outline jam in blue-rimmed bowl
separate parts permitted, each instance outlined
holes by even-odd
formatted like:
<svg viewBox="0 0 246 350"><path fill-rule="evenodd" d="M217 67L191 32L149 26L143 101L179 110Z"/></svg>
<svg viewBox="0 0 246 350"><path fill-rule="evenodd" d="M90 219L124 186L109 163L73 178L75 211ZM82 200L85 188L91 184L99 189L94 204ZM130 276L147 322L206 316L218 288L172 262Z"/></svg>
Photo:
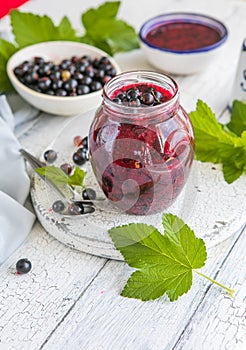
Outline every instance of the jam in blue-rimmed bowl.
<svg viewBox="0 0 246 350"><path fill-rule="evenodd" d="M228 31L224 23L217 19L206 15L195 13L183 13L169 13L157 16L146 21L142 26L139 32L139 36L142 50L146 53L146 57L150 64L162 71L177 74L190 74L202 71L220 57L228 37Z"/></svg>

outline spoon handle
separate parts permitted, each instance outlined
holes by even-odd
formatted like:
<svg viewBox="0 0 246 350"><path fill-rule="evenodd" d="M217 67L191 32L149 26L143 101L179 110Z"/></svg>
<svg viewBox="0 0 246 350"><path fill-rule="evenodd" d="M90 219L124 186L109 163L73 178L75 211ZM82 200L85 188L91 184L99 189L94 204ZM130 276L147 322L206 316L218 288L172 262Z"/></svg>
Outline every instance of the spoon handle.
<svg viewBox="0 0 246 350"><path fill-rule="evenodd" d="M69 192L71 194L70 195L74 196L74 190L71 189L69 185L66 185L63 192L61 188L59 187L53 182L47 178L43 175L39 174L36 170L38 168L46 166L46 164L38 159L34 156L25 150L20 148L20 152L24 158L30 165L35 172L45 183L49 185L49 187L53 190L64 200L69 203L73 203L73 200L68 198L65 192Z"/></svg>

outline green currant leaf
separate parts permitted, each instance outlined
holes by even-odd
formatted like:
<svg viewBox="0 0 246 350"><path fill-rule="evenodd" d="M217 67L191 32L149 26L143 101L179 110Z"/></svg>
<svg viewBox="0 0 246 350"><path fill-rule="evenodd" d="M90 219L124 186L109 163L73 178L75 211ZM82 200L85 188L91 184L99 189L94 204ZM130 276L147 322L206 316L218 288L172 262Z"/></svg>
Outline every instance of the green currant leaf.
<svg viewBox="0 0 246 350"><path fill-rule="evenodd" d="M121 2L107 2L95 9L91 9L82 15L82 22L86 30L85 36L80 39L84 42L89 42L107 52L108 54L113 55L118 52L122 52L131 50L135 49L139 47L139 43L138 36L134 28L129 25L125 22L121 20L116 18L120 3Z"/></svg>
<svg viewBox="0 0 246 350"><path fill-rule="evenodd" d="M48 180L57 186L57 187L65 185L75 186L79 186L84 187L83 184L84 178L86 173L81 169L79 167L75 167L73 174L69 176L66 173L65 175L64 171L60 168L53 165L51 166L45 166L40 168L36 168L35 171L39 174L43 176Z"/></svg>
<svg viewBox="0 0 246 350"><path fill-rule="evenodd" d="M196 110L190 113L189 114L194 130L196 144L195 149L197 159L203 162L221 163L224 166L222 167L225 181L232 183L237 179L245 172L246 160L246 150L242 130L244 124L242 123L244 112L238 113L243 104L239 103L234 103L234 112L240 115L239 120L237 125L236 117L234 115L231 121L226 127L218 122L212 110L202 101L198 99ZM236 133L242 134L240 138Z"/></svg>
<svg viewBox="0 0 246 350"><path fill-rule="evenodd" d="M78 167L76 167L72 175L68 176L68 184L72 186L79 186L83 187L84 178L86 174L87 173Z"/></svg>
<svg viewBox="0 0 246 350"><path fill-rule="evenodd" d="M144 224L132 224L113 228L108 231L117 249L121 252L129 266L139 268L131 276L122 292L123 296L138 298L142 300L148 300L157 298L166 293L172 302L190 289L192 282L192 270L204 266L206 259L206 248L203 240L196 237L194 233L181 219L177 219L171 214L166 214L163 218L163 223L165 235L162 235L155 227ZM176 219L176 225L173 224Z"/></svg>
<svg viewBox="0 0 246 350"><path fill-rule="evenodd" d="M53 40L57 40L57 31L54 24L51 19L47 15L43 16L37 15L30 13L23 13L17 10L11 10L10 15L13 35L14 33L16 43L18 44L20 48L41 42Z"/></svg>
<svg viewBox="0 0 246 350"><path fill-rule="evenodd" d="M246 130L246 104L240 101L235 100L232 106L231 119L227 126L230 130L239 136L241 136L242 132Z"/></svg>
<svg viewBox="0 0 246 350"><path fill-rule="evenodd" d="M234 138L224 130L222 125L218 122L214 114L210 108L202 101L198 100L196 108L196 111L190 112L189 115L193 125L196 143L196 149L195 147L196 155L197 159L206 162L221 163L223 157L231 157L234 152Z"/></svg>
<svg viewBox="0 0 246 350"><path fill-rule="evenodd" d="M47 15L42 16L29 13L23 13L17 10L12 10L10 14L12 29L16 42L20 48L41 42L56 40L65 40L78 41L79 39L76 35L75 31L72 27L67 17L63 18L57 27Z"/></svg>
<svg viewBox="0 0 246 350"><path fill-rule="evenodd" d="M66 16L64 17L63 17L60 23L57 28L58 33L60 40L77 41L79 41L79 39L76 35L76 31L73 28L68 18Z"/></svg>
<svg viewBox="0 0 246 350"><path fill-rule="evenodd" d="M17 48L11 43L3 39L0 39L0 91L8 91L12 89L13 89L8 77L6 70L6 67L8 59L17 51Z"/></svg>
<svg viewBox="0 0 246 350"><path fill-rule="evenodd" d="M206 249L204 241L200 238L196 238L194 231L191 230L188 225L184 223L181 219L176 216L171 214L166 214L168 215L163 215L162 222L164 229L165 235L170 241L169 245L173 247L173 251L175 251L175 255L179 257L179 261L183 261L184 265L188 265L193 268L199 268L203 267L207 258ZM176 252L176 246L179 246L179 250Z"/></svg>
<svg viewBox="0 0 246 350"><path fill-rule="evenodd" d="M88 30L93 27L98 20L102 18L106 20L111 19L116 17L119 9L120 4L120 0L115 2L106 2L97 8L96 9L92 8L86 11L81 17L83 25L84 26L86 30Z"/></svg>
<svg viewBox="0 0 246 350"><path fill-rule="evenodd" d="M231 162L228 161L223 163L223 171L224 177L227 183L231 184L232 183L235 181L243 174L244 170L243 168L241 169L237 167L233 161Z"/></svg>
<svg viewBox="0 0 246 350"><path fill-rule="evenodd" d="M138 269L132 273L121 293L122 296L140 299L144 301L156 299L166 293L171 301L178 299L178 297L188 292L192 285L192 276L194 272L213 283L226 290L233 297L234 291L207 276L195 269L201 268L205 263L207 256L205 243L201 238L197 238L194 232L181 219L174 215L170 214L163 214L162 220L165 234L163 236L155 227L140 223L120 226L109 229L109 234L113 241L115 246L121 253L129 266Z"/></svg>
<svg viewBox="0 0 246 350"><path fill-rule="evenodd" d="M161 297L165 293L169 296L170 301L174 301L180 296L187 292L191 288L192 282L192 272L181 265L174 268L170 268L164 269L157 266L151 266L144 269L133 272L122 292L121 295L127 297L140 299L144 301L152 300Z"/></svg>
<svg viewBox="0 0 246 350"><path fill-rule="evenodd" d="M68 184L68 175L65 174L63 170L59 168L52 165L53 166L47 166L39 168L36 168L35 171L39 174L43 176L48 180L54 183L58 186L66 184Z"/></svg>

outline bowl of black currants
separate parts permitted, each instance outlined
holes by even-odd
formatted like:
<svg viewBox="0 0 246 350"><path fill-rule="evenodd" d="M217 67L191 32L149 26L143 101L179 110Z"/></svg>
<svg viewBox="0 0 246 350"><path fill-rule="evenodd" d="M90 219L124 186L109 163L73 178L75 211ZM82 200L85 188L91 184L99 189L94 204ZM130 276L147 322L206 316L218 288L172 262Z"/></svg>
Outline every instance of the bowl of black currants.
<svg viewBox="0 0 246 350"><path fill-rule="evenodd" d="M116 61L106 53L99 49L89 45L76 42L64 41L52 41L37 44L26 47L18 51L12 55L7 64L7 74L13 86L19 95L29 103L40 110L50 114L69 116L76 115L87 111L100 105L103 86L114 76L120 73L120 69Z"/></svg>

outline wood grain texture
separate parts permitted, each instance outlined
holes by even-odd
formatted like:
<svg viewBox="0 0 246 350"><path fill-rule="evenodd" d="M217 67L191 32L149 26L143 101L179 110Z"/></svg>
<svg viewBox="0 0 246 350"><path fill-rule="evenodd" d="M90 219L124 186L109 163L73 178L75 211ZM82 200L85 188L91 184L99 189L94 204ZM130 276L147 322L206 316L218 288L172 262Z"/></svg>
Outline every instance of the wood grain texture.
<svg viewBox="0 0 246 350"><path fill-rule="evenodd" d="M0 349L8 350L13 349L17 350L36 349L42 344L53 330L63 319L83 293L104 265L106 260L87 255L71 249L60 243L45 232L38 223L34 227L26 242L0 267ZM32 262L32 271L26 275L15 275L15 265L17 260L26 257Z"/></svg>
<svg viewBox="0 0 246 350"><path fill-rule="evenodd" d="M154 350L172 349L188 324L192 324L194 316L205 298L211 308L215 309L220 306L216 298L223 300L226 308L230 307L232 300L217 287L213 287L205 280L194 276L194 284L191 290L176 302L170 303L166 297L155 301L143 302L133 299L124 298L119 295L130 273L130 269L123 263L113 261L109 261L90 286L58 329L53 333L48 342L43 348L44 350L73 349L81 349L96 350L100 349L115 350L126 349L143 350L147 349ZM219 268L223 269L224 260L234 244L236 237L229 240L209 250L209 259L203 271L213 277ZM206 334L196 332L192 346L186 349L209 349L196 346L195 338L199 341L205 341ZM226 281L230 288L234 288L234 284ZM209 292L211 297L206 298ZM225 327L230 325L226 322ZM211 323L214 321L209 317ZM217 346L218 350L223 348Z"/></svg>
<svg viewBox="0 0 246 350"><path fill-rule="evenodd" d="M238 249L233 249L218 270L217 277L220 282L226 284L229 280L231 285L236 291L235 298L231 298L220 292L217 288L212 286L208 291L206 297L201 303L194 316L184 331L175 348L177 350L204 349L216 350L220 349L233 350L240 349L242 350L246 348L246 258L245 253L246 249L245 230L240 236L237 242Z"/></svg>

